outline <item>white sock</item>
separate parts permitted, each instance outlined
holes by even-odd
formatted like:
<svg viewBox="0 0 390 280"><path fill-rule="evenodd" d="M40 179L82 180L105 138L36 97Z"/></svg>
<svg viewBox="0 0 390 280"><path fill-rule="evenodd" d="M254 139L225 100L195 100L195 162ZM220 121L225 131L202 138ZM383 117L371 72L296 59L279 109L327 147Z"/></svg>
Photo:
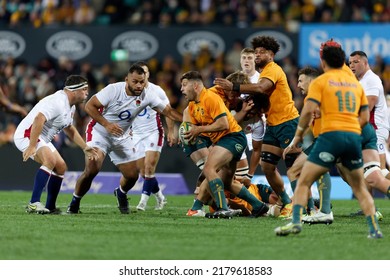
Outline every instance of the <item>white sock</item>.
<svg viewBox="0 0 390 280"><path fill-rule="evenodd" d="M149 199L150 196L149 196L145 194L141 194L141 202L147 203Z"/></svg>

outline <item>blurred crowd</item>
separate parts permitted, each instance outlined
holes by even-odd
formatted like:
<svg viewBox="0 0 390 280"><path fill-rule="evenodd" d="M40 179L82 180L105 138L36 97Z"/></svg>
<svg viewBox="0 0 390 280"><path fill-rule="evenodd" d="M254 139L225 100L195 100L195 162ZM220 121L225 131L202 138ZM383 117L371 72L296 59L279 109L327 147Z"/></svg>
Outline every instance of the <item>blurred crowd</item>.
<svg viewBox="0 0 390 280"><path fill-rule="evenodd" d="M99 66L86 62L78 63L62 56L58 61L48 58L44 58L36 65L30 65L25 62L12 59L0 60L0 86L4 95L14 102L29 110L42 98L64 87L64 81L69 74L79 74L88 77L90 97L108 84L118 81L123 81L130 64L128 61L116 62ZM197 69L201 72L206 86L211 88L215 77L225 77L229 74L239 69L240 53L244 46L238 39L227 52L214 58L206 46L195 57L189 54L184 56L180 64L170 56L166 56L161 62L154 58L147 61L151 74L151 81L161 86L165 91L173 107L181 111L188 105L180 93L180 78L183 73L190 70ZM3 107L0 111L0 145L11 142L14 130L21 119L19 115L10 113ZM297 78L298 66L287 56L286 58L278 62L283 68L287 76L298 110L302 107L303 98L297 86ZM386 93L390 98L390 64L385 64L381 58L377 57L372 68L382 79ZM89 118L80 104L75 117L76 125L82 136ZM58 139L58 145L62 145L66 139L60 135Z"/></svg>
<svg viewBox="0 0 390 280"><path fill-rule="evenodd" d="M212 24L228 26L235 26L239 28L251 27L284 27L293 32L297 31L300 23L315 22L329 23L334 22L390 22L390 0L384 0L251 0L201 0L197 1L191 0L0 0L0 24L11 26L31 25L37 27L61 25L118 24L141 25L157 25L161 27L167 27L173 25L207 25Z"/></svg>
<svg viewBox="0 0 390 280"><path fill-rule="evenodd" d="M51 25L104 23L151 24L163 26L182 24L206 24L211 23L229 25L237 25L237 27L275 25L278 20L282 24L295 22L370 21L388 21L390 8L390 0L384 1L375 0L369 1L351 0L261 0L203 0L197 1L187 0L40 0L0 0L0 24L15 26L25 24L32 24L37 27ZM7 98L29 110L42 98L62 88L66 77L71 74L80 74L88 78L90 87L90 95L94 94L109 83L123 80L130 65L129 61L113 62L103 65L94 65L90 62L77 63L65 57L59 59L43 58L36 66L10 58L0 58L0 87ZM206 46L197 55L185 54L179 63L167 55L161 62L154 58L147 61L151 74L151 81L161 86L167 94L173 107L182 110L186 105L180 91L180 78L182 73L194 69L201 71L206 86L210 87L215 77L224 77L240 68L240 52L245 47L243 41L237 40L231 46L227 46L228 50L215 58ZM0 146L6 143L11 143L15 128L21 119L20 115L10 113L3 106L0 110ZM301 109L303 99L297 84L298 65L287 56L281 61L277 61L283 68L287 75L297 108ZM379 55L371 67L382 79L386 93L390 98L390 64L385 64ZM77 110L75 118L77 128L82 135L89 120L81 105ZM59 135L55 142L59 148L64 144L68 144L64 136Z"/></svg>

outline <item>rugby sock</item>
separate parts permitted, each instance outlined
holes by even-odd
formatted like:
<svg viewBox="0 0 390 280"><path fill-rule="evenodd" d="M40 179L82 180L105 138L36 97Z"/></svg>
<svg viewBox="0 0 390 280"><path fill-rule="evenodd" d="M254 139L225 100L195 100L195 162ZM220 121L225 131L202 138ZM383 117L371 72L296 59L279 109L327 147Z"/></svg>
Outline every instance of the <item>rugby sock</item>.
<svg viewBox="0 0 390 280"><path fill-rule="evenodd" d="M327 173L323 174L318 181L317 181L320 199L320 210L322 213L329 214L331 211L331 201L330 197L331 191L331 177L328 171Z"/></svg>
<svg viewBox="0 0 390 280"><path fill-rule="evenodd" d="M143 193L141 195L140 204L142 202L146 204L148 201L150 197L151 196Z"/></svg>
<svg viewBox="0 0 390 280"><path fill-rule="evenodd" d="M293 193L294 193L296 188L297 182L297 180L293 180L295 181L291 181L290 183Z"/></svg>
<svg viewBox="0 0 390 280"><path fill-rule="evenodd" d="M32 203L36 202L40 202L42 192L45 187L46 186L50 176L51 172L47 167L43 166L41 166L37 172L35 178L33 190L32 195L30 202Z"/></svg>
<svg viewBox="0 0 390 280"><path fill-rule="evenodd" d="M117 193L118 197L123 198L127 198L127 197L126 193L127 194L124 190L123 192L122 186L119 186L118 190L119 188L119 191Z"/></svg>
<svg viewBox="0 0 390 280"><path fill-rule="evenodd" d="M246 187L242 186L241 190L240 191L236 196L246 201L251 205L253 209L258 209L264 204L259 200L252 194L249 191Z"/></svg>
<svg viewBox="0 0 390 280"><path fill-rule="evenodd" d="M374 215L366 216L367 224L368 224L370 233L375 233L376 231L380 231L380 230L379 226L378 221L375 214Z"/></svg>
<svg viewBox="0 0 390 280"><path fill-rule="evenodd" d="M160 189L159 190L156 194L155 192L155 195L158 199L163 200L165 197Z"/></svg>
<svg viewBox="0 0 390 280"><path fill-rule="evenodd" d="M301 222L301 218L304 208L304 206L296 204L294 204L292 208L292 223L295 224L300 224Z"/></svg>
<svg viewBox="0 0 390 280"><path fill-rule="evenodd" d="M216 178L216 179L209 181L209 186L214 198L218 209L228 210L226 199L224 192L224 185L221 179L220 178Z"/></svg>
<svg viewBox="0 0 390 280"><path fill-rule="evenodd" d="M70 206L75 206L79 207L80 206L80 202L82 198L83 197L78 196L74 193L73 192L72 202L71 200Z"/></svg>
<svg viewBox="0 0 390 280"><path fill-rule="evenodd" d="M310 210L315 208L314 204L314 200L312 196L310 196L308 200L307 206L308 210L309 208Z"/></svg>
<svg viewBox="0 0 390 280"><path fill-rule="evenodd" d="M202 209L204 204L203 203L203 202L197 199L194 201L192 208L190 209L193 210L200 210Z"/></svg>
<svg viewBox="0 0 390 280"><path fill-rule="evenodd" d="M279 197L281 200L283 205L290 204L292 202L290 198L284 189L280 194Z"/></svg>
<svg viewBox="0 0 390 280"><path fill-rule="evenodd" d="M390 198L390 186L387 191L387 197Z"/></svg>
<svg viewBox="0 0 390 280"><path fill-rule="evenodd" d="M155 181L155 182L152 188L152 193L155 194L159 193L160 191L159 185L157 179L155 178L154 177Z"/></svg>
<svg viewBox="0 0 390 280"><path fill-rule="evenodd" d="M54 172L53 171L49 179L47 187L47 196L46 205L45 207L50 210L54 210L56 207L56 201L61 188L61 185L64 177L63 175L59 175Z"/></svg>
<svg viewBox="0 0 390 280"><path fill-rule="evenodd" d="M156 179L153 175L153 177L145 176L143 186L142 194L144 194L150 196L151 193L154 187L158 184Z"/></svg>

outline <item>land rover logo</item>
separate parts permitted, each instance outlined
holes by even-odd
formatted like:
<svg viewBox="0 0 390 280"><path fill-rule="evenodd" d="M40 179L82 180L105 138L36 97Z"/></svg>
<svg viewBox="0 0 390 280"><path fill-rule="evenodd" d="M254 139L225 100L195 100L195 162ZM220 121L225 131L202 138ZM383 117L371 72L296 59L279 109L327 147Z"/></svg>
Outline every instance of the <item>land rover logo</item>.
<svg viewBox="0 0 390 280"><path fill-rule="evenodd" d="M91 52L92 48L92 40L86 35L80 32L74 31L63 31L54 34L50 37L46 43L46 49L49 54L53 57L58 59L59 57L64 56L72 60L76 60L81 59L87 56Z"/></svg>
<svg viewBox="0 0 390 280"><path fill-rule="evenodd" d="M203 46L207 46L211 53L215 56L225 51L225 43L223 39L218 35L214 33L206 31L195 31L187 34L180 38L177 45L178 52L182 55L189 53L196 55Z"/></svg>
<svg viewBox="0 0 390 280"><path fill-rule="evenodd" d="M293 47L292 41L289 37L282 33L277 31L260 31L262 32L257 32L249 36L246 40L245 44L249 46L251 46L251 41L254 37L261 36L270 36L275 38L280 45L280 49L278 53L275 56L275 60L280 60L290 55L292 51Z"/></svg>
<svg viewBox="0 0 390 280"><path fill-rule="evenodd" d="M10 57L8 56L15 58L20 56L24 51L26 46L25 41L19 34L13 32L5 31L0 31L0 56L3 57Z"/></svg>
<svg viewBox="0 0 390 280"><path fill-rule="evenodd" d="M156 53L159 47L159 43L155 37L148 33L140 31L130 31L121 34L115 37L111 45L112 49L123 49L129 51L129 60L133 61L149 59Z"/></svg>

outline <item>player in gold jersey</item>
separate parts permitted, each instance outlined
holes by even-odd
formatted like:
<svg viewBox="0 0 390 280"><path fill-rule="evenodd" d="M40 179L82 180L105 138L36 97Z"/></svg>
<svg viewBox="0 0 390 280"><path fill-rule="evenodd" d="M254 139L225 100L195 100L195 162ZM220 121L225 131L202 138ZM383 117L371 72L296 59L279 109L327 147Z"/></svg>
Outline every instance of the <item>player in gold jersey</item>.
<svg viewBox="0 0 390 280"><path fill-rule="evenodd" d="M274 57L281 47L275 39L275 38L267 36L257 36L252 41L252 46L255 51L256 60L256 64L260 69L260 77L258 83L252 84L242 84L232 83L224 79L216 78L214 83L225 89L232 90L238 93L246 93L256 95L265 95L269 97L270 107L267 113L267 129L264 136L262 148L261 165L263 171L267 179L273 190L279 195L284 206L281 213L280 217L284 218L291 215L291 201L284 188L284 183L276 167L283 154L283 150L289 145L294 136L294 133L298 122L299 114L294 104L291 91L288 84L287 78L281 67L274 62ZM291 167L299 153L289 154L285 160L287 170Z"/></svg>
<svg viewBox="0 0 390 280"><path fill-rule="evenodd" d="M245 134L219 96L205 88L200 73L196 71L189 71L181 76L181 90L185 98L189 101L188 108L188 112L192 125L190 130L186 132L185 137L190 142L201 134L209 138L214 145L210 152L204 165L203 172L208 182L210 190L217 206L217 210L212 217L231 217L232 213L227 206L224 191L225 186L230 189L232 183L237 163L240 159L242 154L247 146ZM268 211L268 207L255 198L244 186L237 195L249 202L254 207L253 215L258 216Z"/></svg>
<svg viewBox="0 0 390 280"><path fill-rule="evenodd" d="M303 133L307 128L315 110L319 105L321 112L321 129L320 134L302 170L294 196L294 201L292 222L284 226L275 229L276 235L283 236L292 233L296 234L302 232L301 220L303 208L307 205L308 191L313 182L326 172L339 161L346 167L346 178L354 193L366 217L369 228L369 238L383 238L376 218L374 202L366 188L363 175L363 166L361 142L361 128L367 124L369 119L368 102L363 90L359 82L341 69L345 63L345 54L339 44L331 41L323 46L321 57L321 65L325 73L310 83L307 99L302 111L298 126L293 141L285 150L285 154L296 147L302 140Z"/></svg>

